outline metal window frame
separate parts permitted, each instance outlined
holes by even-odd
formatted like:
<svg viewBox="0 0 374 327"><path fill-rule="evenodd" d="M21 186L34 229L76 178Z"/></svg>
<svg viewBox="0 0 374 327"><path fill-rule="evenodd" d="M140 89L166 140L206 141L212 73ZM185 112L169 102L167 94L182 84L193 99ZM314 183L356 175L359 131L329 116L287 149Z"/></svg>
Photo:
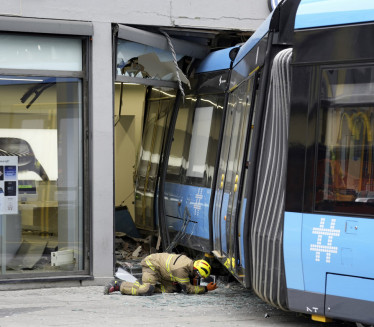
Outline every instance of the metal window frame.
<svg viewBox="0 0 374 327"><path fill-rule="evenodd" d="M145 85L149 86L162 87L167 87L176 89L179 87L178 86L177 82L167 81L158 80L152 79L148 79L136 77L131 77L120 75L116 75L115 83L116 82L118 82L123 83Z"/></svg>
<svg viewBox="0 0 374 327"><path fill-rule="evenodd" d="M85 75L83 71L66 71L46 70L42 70L24 69L26 70L20 69L4 69L0 68L0 74L3 75L12 75L16 76L35 77L39 76L43 77L46 76L61 77L61 78L65 77L70 78L68 77L77 78L85 78Z"/></svg>
<svg viewBox="0 0 374 327"><path fill-rule="evenodd" d="M118 24L118 39L122 39L142 44L161 49L161 50L170 51L169 47L168 42L165 36L124 25ZM170 37L171 41L173 45L175 52L183 55L201 59L205 58L209 51L209 47L205 46L195 43Z"/></svg>
<svg viewBox="0 0 374 327"><path fill-rule="evenodd" d="M42 19L32 18L16 17L12 17L0 16L0 32L13 32L28 33L60 35L93 36L93 26L91 22L63 20Z"/></svg>

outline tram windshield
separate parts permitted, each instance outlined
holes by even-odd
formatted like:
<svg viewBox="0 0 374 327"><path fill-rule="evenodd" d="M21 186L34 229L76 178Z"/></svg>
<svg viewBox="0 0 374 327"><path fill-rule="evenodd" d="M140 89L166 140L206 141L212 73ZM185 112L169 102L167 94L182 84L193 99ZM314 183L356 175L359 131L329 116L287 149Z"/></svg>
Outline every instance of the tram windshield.
<svg viewBox="0 0 374 327"><path fill-rule="evenodd" d="M318 155L316 190L315 198L316 202L316 210L324 210L339 212L356 212L372 214L372 206L362 204L374 203L374 169L373 160L374 102L374 67L356 67L352 68L329 69L323 70L321 86L321 105L319 118Z"/></svg>

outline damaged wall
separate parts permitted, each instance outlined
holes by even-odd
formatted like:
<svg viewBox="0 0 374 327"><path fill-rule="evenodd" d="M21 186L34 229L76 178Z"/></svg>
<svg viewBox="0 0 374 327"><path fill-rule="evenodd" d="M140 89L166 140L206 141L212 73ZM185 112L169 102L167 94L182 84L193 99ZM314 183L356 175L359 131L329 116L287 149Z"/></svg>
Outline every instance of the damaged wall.
<svg viewBox="0 0 374 327"><path fill-rule="evenodd" d="M0 15L8 15L26 17L59 19L80 20L103 22L113 22L127 24L132 24L166 26L177 26L199 28L228 29L236 29L252 31L257 28L270 12L268 8L268 0L245 0L235 1L235 5L231 2L223 0L216 0L213 5L212 0L174 0L164 1L143 0L139 1L121 0L112 0L110 6L106 0L64 0L63 2L55 0L46 1L34 0L1 0Z"/></svg>

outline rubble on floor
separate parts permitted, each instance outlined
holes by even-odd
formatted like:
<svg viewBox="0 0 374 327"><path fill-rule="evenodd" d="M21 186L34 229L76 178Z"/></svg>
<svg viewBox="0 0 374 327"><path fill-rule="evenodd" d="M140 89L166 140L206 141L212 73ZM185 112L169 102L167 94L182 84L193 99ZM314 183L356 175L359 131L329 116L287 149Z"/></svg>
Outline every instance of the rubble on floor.
<svg viewBox="0 0 374 327"><path fill-rule="evenodd" d="M125 233L120 232L116 232L115 244L116 268L122 268L137 278L141 276L141 269L140 262L143 258L152 253L156 253L158 251L151 246L152 235L145 238L135 238L130 236Z"/></svg>

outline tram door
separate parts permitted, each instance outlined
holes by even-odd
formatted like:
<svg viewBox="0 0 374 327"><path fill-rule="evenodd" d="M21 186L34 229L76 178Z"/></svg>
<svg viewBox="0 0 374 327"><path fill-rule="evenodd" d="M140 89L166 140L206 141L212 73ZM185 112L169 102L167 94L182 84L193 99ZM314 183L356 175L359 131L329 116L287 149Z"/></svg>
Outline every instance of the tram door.
<svg viewBox="0 0 374 327"><path fill-rule="evenodd" d="M250 121L252 106L251 106L253 86L255 77L253 76L246 80L233 90L229 96L223 139L217 178L213 216L213 249L215 254L225 265L229 270L234 271L236 265L235 250L237 245L238 227L238 217L237 213L240 208L240 193L241 187L240 183L243 171L243 159L246 155L246 146L248 142L251 123Z"/></svg>
<svg viewBox="0 0 374 327"><path fill-rule="evenodd" d="M137 227L146 230L155 230L157 226L154 215L154 205L160 159L161 154L163 151L165 139L169 129L170 119L175 100L176 91L171 89L166 92L165 89L152 88L147 103L147 113L144 125L143 138L139 155L137 167L135 194L135 223Z"/></svg>

